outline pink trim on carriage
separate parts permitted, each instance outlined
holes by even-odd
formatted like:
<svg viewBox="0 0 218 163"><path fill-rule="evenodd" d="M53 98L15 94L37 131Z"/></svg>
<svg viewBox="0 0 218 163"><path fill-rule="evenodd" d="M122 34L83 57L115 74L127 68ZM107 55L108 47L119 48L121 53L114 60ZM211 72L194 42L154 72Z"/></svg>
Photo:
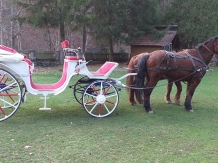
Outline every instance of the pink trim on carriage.
<svg viewBox="0 0 218 163"><path fill-rule="evenodd" d="M47 91L52 91L59 88L65 83L67 76L68 63L66 61L64 64L62 76L60 80L56 83L52 84L37 84L33 83L32 78L30 78L30 80L32 88L37 90L44 91L42 90Z"/></svg>
<svg viewBox="0 0 218 163"><path fill-rule="evenodd" d="M21 54L25 57L24 58L22 61L26 62L29 66L29 71L31 75L33 72L33 70L31 70L31 66L33 66L33 65L32 61L28 58L27 57L25 54Z"/></svg>
<svg viewBox="0 0 218 163"><path fill-rule="evenodd" d="M106 62L95 72L91 72L92 75L99 76L104 76L109 70L115 66L116 66L117 63L113 62Z"/></svg>
<svg viewBox="0 0 218 163"><path fill-rule="evenodd" d="M65 56L65 59L70 60L78 60L77 56ZM82 61L86 60L84 59L86 58L82 58Z"/></svg>
<svg viewBox="0 0 218 163"><path fill-rule="evenodd" d="M11 53L16 54L17 52L17 51L13 49L3 45L0 45L0 49L4 50Z"/></svg>

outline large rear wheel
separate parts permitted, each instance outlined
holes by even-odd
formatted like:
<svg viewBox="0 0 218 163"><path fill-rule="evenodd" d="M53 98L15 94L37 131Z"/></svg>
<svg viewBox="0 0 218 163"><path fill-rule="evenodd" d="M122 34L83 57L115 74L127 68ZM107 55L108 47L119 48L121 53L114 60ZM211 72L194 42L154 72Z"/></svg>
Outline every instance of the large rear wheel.
<svg viewBox="0 0 218 163"><path fill-rule="evenodd" d="M17 79L9 72L3 69L0 69L0 122L5 120L9 118L16 112L20 105L22 98L22 91L19 83Z"/></svg>
<svg viewBox="0 0 218 163"><path fill-rule="evenodd" d="M94 117L104 117L108 116L113 113L117 106L119 101L119 97L118 93L116 89L110 82L102 81L95 81L89 85L85 90L82 98L83 106L86 112L90 115Z"/></svg>

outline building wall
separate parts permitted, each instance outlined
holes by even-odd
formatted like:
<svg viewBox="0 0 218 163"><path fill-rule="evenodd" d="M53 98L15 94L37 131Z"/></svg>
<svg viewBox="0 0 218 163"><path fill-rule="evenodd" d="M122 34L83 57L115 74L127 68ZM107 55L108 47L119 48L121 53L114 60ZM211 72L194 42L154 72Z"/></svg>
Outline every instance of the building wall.
<svg viewBox="0 0 218 163"><path fill-rule="evenodd" d="M150 46L136 45L131 45L131 53L130 57L132 57L141 53L148 52L148 53L152 52L156 50L160 50L163 49L159 46Z"/></svg>

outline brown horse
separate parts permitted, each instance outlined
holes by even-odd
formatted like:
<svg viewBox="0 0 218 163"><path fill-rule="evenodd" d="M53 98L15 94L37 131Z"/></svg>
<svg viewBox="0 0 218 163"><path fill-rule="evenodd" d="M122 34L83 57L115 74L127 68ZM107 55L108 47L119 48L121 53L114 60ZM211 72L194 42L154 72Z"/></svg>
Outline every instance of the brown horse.
<svg viewBox="0 0 218 163"><path fill-rule="evenodd" d="M154 113L150 105L150 96L154 88L158 82L163 76L173 81L183 81L187 82L187 88L186 97L184 105L186 110L193 113L193 109L191 105L191 101L196 88L205 74L208 69L208 65L214 55L218 56L218 36L215 37L211 38L203 43L199 45L194 49L189 49L181 51L177 53L173 53L162 50L158 50L151 53L142 57L138 65L138 71L137 75L136 86L140 88L145 86L144 93L144 106L145 110L149 113ZM144 83L146 77L146 83Z"/></svg>
<svg viewBox="0 0 218 163"><path fill-rule="evenodd" d="M127 87L128 96L129 102L133 105L137 104L136 103L136 101L140 104L144 102L143 101L140 95L135 92L138 90L134 89L131 89L131 87L135 87L136 81L136 77L134 76L128 76L126 80L126 85L130 87L130 88ZM150 54L148 53L142 53L132 57L129 62L128 67L127 73L136 73L137 71L137 65L139 61L143 56L148 55ZM175 83L177 87L177 91L174 97L175 104L180 105L181 105L180 101L180 97L182 89L182 86L180 82L178 81L179 82L175 82ZM170 97L171 89L172 91L173 81L169 80L168 81L167 90L164 99L165 101L170 104L173 103ZM134 99L136 98L136 100Z"/></svg>

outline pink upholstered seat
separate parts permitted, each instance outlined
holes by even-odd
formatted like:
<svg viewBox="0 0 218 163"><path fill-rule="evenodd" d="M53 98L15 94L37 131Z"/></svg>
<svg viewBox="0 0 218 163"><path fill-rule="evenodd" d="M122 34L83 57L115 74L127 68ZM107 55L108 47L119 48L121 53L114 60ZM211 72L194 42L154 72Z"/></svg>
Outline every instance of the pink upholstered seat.
<svg viewBox="0 0 218 163"><path fill-rule="evenodd" d="M48 90L52 91L59 88L60 87L65 83L67 76L68 63L66 62L65 61L64 66L62 76L60 80L56 83L52 84L37 84L33 83L32 79L29 80L31 80L31 84L32 88L36 89L37 90L41 90L48 91L46 90L50 91Z"/></svg>
<svg viewBox="0 0 218 163"><path fill-rule="evenodd" d="M114 62L106 62L95 72L91 72L92 75L99 76L104 76L111 70L115 69L118 65L118 63Z"/></svg>

